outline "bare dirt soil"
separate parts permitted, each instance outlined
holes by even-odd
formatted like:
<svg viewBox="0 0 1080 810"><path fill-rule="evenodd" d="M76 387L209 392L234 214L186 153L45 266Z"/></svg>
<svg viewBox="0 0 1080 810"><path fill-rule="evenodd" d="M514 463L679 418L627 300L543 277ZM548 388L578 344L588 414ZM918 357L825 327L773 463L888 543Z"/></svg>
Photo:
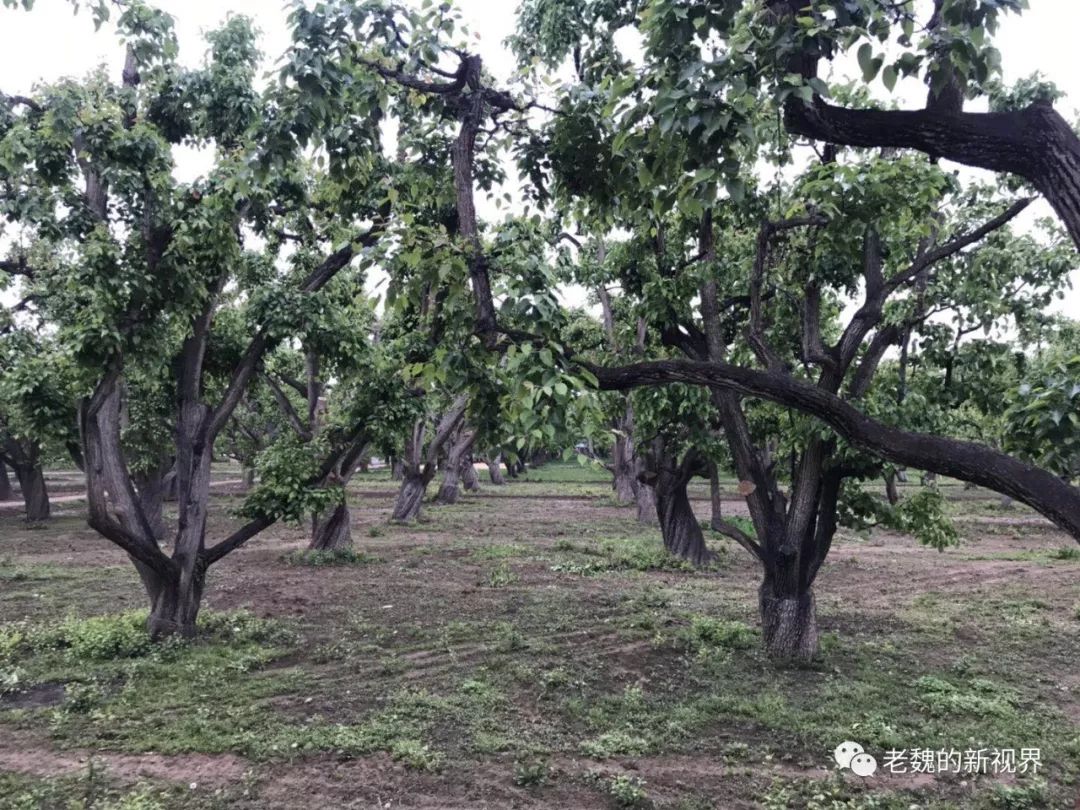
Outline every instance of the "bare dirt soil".
<svg viewBox="0 0 1080 810"><path fill-rule="evenodd" d="M297 565L284 556L305 546L304 527L275 527L211 571L205 602L209 612L245 611L287 631L287 641L257 642L238 664L226 644L194 651L224 674L203 685L200 665L139 659L81 667L72 650L4 656L0 631L0 789L0 806L43 807L85 799L88 770L100 773L115 797L149 796L149 807L595 808L628 806L686 808L977 808L1074 807L1080 770L1080 585L1074 543L1024 510L994 511L995 496L957 492L953 508L964 542L940 553L897 534L841 535L815 587L823 646L820 662L802 669L779 668L759 652L755 606L759 572L743 550L712 534L722 562L708 571L691 571L658 553L659 534L634 522L632 510L613 504L605 483L551 466L499 489L488 485L455 507L426 507L423 521L409 527L388 525L394 487L382 473L363 476L350 496L357 559L352 564ZM142 609L144 598L127 557L86 528L76 507L64 506L47 528L25 528L14 515L0 515L0 622L27 635L65 620ZM832 748L848 737L879 757L889 748L1041 748L1040 774L878 774L862 780L832 763ZM226 533L241 495L225 488L215 497L214 535ZM706 491L697 485L695 506L707 521ZM729 515L746 511L730 487ZM4 689L4 667L23 676Z"/></svg>

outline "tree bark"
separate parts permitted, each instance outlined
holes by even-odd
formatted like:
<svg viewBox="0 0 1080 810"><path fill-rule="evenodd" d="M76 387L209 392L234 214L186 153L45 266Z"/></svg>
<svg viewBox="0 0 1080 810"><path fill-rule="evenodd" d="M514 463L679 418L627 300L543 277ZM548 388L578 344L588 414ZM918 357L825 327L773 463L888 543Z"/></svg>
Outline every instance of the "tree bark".
<svg viewBox="0 0 1080 810"><path fill-rule="evenodd" d="M815 599L812 588L793 593L777 590L767 576L759 589L759 604L764 646L768 655L776 659L803 662L811 660L818 652L818 636Z"/></svg>
<svg viewBox="0 0 1080 810"><path fill-rule="evenodd" d="M397 522L407 522L415 519L420 516L424 496L428 482L422 474L404 473L397 497L391 519Z"/></svg>
<svg viewBox="0 0 1080 810"><path fill-rule="evenodd" d="M612 454L613 487L617 501L622 504L635 503L637 484L636 475L637 474L633 441L627 417L618 423ZM630 412L629 404L626 411Z"/></svg>
<svg viewBox="0 0 1080 810"><path fill-rule="evenodd" d="M132 475L133 481L136 487L138 502L147 520L156 542L161 543L164 537L165 530L164 517L164 488L163 483L164 475L160 468L138 472Z"/></svg>
<svg viewBox="0 0 1080 810"><path fill-rule="evenodd" d="M471 453L463 457L461 470L462 484L466 492L480 492L479 480L476 471Z"/></svg>
<svg viewBox="0 0 1080 810"><path fill-rule="evenodd" d="M1071 486L1050 473L983 445L937 436L905 431L876 421L831 392L798 380L782 372L766 371L719 362L663 360L612 368L589 365L604 390L625 390L633 387L681 382L727 389L786 405L818 418L854 445L892 463L926 470L974 483L1021 501L1038 511L1080 542L1080 489Z"/></svg>
<svg viewBox="0 0 1080 810"><path fill-rule="evenodd" d="M916 110L886 110L852 109L834 106L817 98L810 104L794 99L785 104L785 127L794 134L845 146L909 148L966 165L1020 176L1029 181L1047 198L1076 245L1080 249L1080 141L1070 125L1048 102L1039 101L1022 110L980 113L952 112L932 109Z"/></svg>
<svg viewBox="0 0 1080 810"><path fill-rule="evenodd" d="M440 489L433 502L440 505L450 505L457 502L460 494L460 482L462 474L463 465L467 459L475 437L475 431L468 429L461 429L451 443L444 466L444 472Z"/></svg>
<svg viewBox="0 0 1080 810"><path fill-rule="evenodd" d="M897 483L897 477L895 473L890 472L885 475L885 482L886 494L888 501L891 505L896 505L900 499Z"/></svg>
<svg viewBox="0 0 1080 810"><path fill-rule="evenodd" d="M347 503L343 501L327 514L322 515L316 518L311 542L308 550L325 551L340 551L350 549L353 545L351 535L351 516Z"/></svg>
<svg viewBox="0 0 1080 810"><path fill-rule="evenodd" d="M391 481L399 481L403 480L404 472L404 467L400 459L394 457L391 464Z"/></svg>
<svg viewBox="0 0 1080 810"><path fill-rule="evenodd" d="M21 492L25 508L25 518L28 523L37 523L49 520L51 513L51 509L42 467L38 462L31 465L15 467L15 472L20 484Z"/></svg>
<svg viewBox="0 0 1080 810"><path fill-rule="evenodd" d="M643 476L643 483L654 485L655 489L657 515L666 550L672 554L688 561L697 566L706 565L715 558L715 554L707 548L701 526L688 499L687 486L700 463L694 450L688 451L680 463L661 438L654 440L650 449L649 469Z"/></svg>
<svg viewBox="0 0 1080 810"><path fill-rule="evenodd" d="M153 641L173 636L191 638L196 635L196 623L204 587L205 569L200 565L187 575L181 575L166 578L145 569L140 569L140 574L151 602L151 610L147 620L147 630Z"/></svg>
<svg viewBox="0 0 1080 810"><path fill-rule="evenodd" d="M255 480L255 469L252 467L243 467L241 474L241 489L246 492L254 486Z"/></svg>
<svg viewBox="0 0 1080 810"><path fill-rule="evenodd" d="M13 490L7 469L7 465L0 461L0 502L13 500L14 495Z"/></svg>
<svg viewBox="0 0 1080 810"><path fill-rule="evenodd" d="M452 505L457 503L460 493L460 476L461 468L459 463L455 465L447 465L438 491L432 502L437 505Z"/></svg>
<svg viewBox="0 0 1080 810"><path fill-rule="evenodd" d="M639 481L635 497L637 512L637 522L655 527L659 524L656 494L655 488L649 484Z"/></svg>
<svg viewBox="0 0 1080 810"><path fill-rule="evenodd" d="M716 464L712 463L709 470L711 513L710 526L715 531L720 531L723 524L723 507L722 494L720 486L719 471Z"/></svg>
<svg viewBox="0 0 1080 810"><path fill-rule="evenodd" d="M500 453L488 458L486 462L488 467L490 481L493 485L500 486L505 485L506 482L502 472L502 454Z"/></svg>

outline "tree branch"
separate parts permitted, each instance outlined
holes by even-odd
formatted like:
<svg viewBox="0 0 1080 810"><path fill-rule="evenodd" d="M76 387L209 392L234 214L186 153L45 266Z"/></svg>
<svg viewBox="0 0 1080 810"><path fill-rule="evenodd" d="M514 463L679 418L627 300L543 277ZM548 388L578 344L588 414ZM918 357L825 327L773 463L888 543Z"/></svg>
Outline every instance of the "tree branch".
<svg viewBox="0 0 1080 810"><path fill-rule="evenodd" d="M851 443L886 460L975 483L1028 504L1080 541L1080 491L1051 473L979 444L906 431L875 421L834 394L786 375L723 363L663 360L612 368L583 364L596 376L603 390L624 390L637 387L681 382L734 391L786 405L819 419Z"/></svg>

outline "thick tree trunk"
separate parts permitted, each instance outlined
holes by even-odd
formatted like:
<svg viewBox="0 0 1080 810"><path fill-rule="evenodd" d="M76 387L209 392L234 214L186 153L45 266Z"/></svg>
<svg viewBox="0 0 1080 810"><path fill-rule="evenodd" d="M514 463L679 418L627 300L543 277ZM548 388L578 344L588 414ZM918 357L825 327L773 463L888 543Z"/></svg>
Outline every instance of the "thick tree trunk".
<svg viewBox="0 0 1080 810"><path fill-rule="evenodd" d="M50 517L50 504L42 468L40 464L29 466L18 466L15 471L19 481L23 500L25 507L25 517L27 522L34 523L47 521Z"/></svg>
<svg viewBox="0 0 1080 810"><path fill-rule="evenodd" d="M404 465L398 458L393 458L391 465L391 481L402 481L404 477Z"/></svg>
<svg viewBox="0 0 1080 810"><path fill-rule="evenodd" d="M434 504L441 505L451 505L457 503L460 493L460 475L461 469L460 464L448 464L445 469L440 488L433 501Z"/></svg>
<svg viewBox="0 0 1080 810"><path fill-rule="evenodd" d="M621 504L627 504L634 503L636 499L635 486L632 467L628 469L617 466L614 473L613 487L616 499Z"/></svg>
<svg viewBox="0 0 1080 810"><path fill-rule="evenodd" d="M312 539L308 550L327 551L339 551L351 548L352 544L349 509L347 503L343 502L329 512L315 518Z"/></svg>
<svg viewBox="0 0 1080 810"><path fill-rule="evenodd" d="M193 569L175 578L163 578L142 566L136 565L150 598L151 610L147 622L147 629L152 639L158 640L171 636L190 638L196 635L196 622L203 592L205 571Z"/></svg>
<svg viewBox="0 0 1080 810"><path fill-rule="evenodd" d="M502 472L502 454L500 453L487 459L487 464L489 473L489 477L492 484L498 486L505 485L506 482Z"/></svg>
<svg viewBox="0 0 1080 810"><path fill-rule="evenodd" d="M699 464L697 455L691 449L680 463L665 446L662 438L653 441L647 465L648 470L641 475L641 483L654 485L658 518L665 546L668 552L699 566L707 564L715 558L715 554L707 548L700 524L691 506L687 492L687 486Z"/></svg>
<svg viewBox="0 0 1080 810"><path fill-rule="evenodd" d="M401 522L412 521L420 516L423 500L428 482L422 474L409 473L403 475L402 483L398 493L391 520Z"/></svg>
<svg viewBox="0 0 1080 810"><path fill-rule="evenodd" d="M13 490L6 466L3 462L0 462L0 501L9 501L14 499L14 495Z"/></svg>
<svg viewBox="0 0 1080 810"><path fill-rule="evenodd" d="M461 476L475 437L475 432L468 429L461 429L451 443L444 466L444 472L442 482L439 491L434 499L434 504L447 505L456 503L460 494L460 484Z"/></svg>
<svg viewBox="0 0 1080 810"><path fill-rule="evenodd" d="M243 467L241 475L241 484L242 490L246 492L254 486L255 480L255 469L252 467Z"/></svg>
<svg viewBox="0 0 1080 810"><path fill-rule="evenodd" d="M698 566L706 565L715 558L715 554L707 548L701 527L694 513L687 496L686 483L672 487L657 486L656 493L657 513L665 546L669 552Z"/></svg>
<svg viewBox="0 0 1080 810"><path fill-rule="evenodd" d="M635 497L637 512L637 519L639 523L654 526L658 525L658 514L655 488L649 484L639 481Z"/></svg>
<svg viewBox="0 0 1080 810"><path fill-rule="evenodd" d="M764 646L769 656L778 659L804 662L811 660L818 652L818 637L815 600L812 587L800 592L786 592L784 588L778 593L774 583L768 575L759 590L759 604Z"/></svg>

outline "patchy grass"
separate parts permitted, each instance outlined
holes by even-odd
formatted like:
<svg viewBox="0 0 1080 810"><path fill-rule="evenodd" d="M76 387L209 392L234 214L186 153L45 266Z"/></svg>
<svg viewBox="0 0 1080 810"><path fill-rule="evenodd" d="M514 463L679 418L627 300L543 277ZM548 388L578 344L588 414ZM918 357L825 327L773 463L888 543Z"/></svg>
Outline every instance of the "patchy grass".
<svg viewBox="0 0 1080 810"><path fill-rule="evenodd" d="M304 549L292 551L282 556L282 561L289 565L316 567L348 565L365 565L379 561L376 557L353 549L319 550Z"/></svg>
<svg viewBox="0 0 1080 810"><path fill-rule="evenodd" d="M17 797L16 807L242 807L402 803L420 795L453 805L534 807L803 808L815 810L1068 807L1080 779L1080 684L1074 674L1080 647L1080 591L1063 536L1049 530L1009 529L941 554L888 534L839 538L816 586L823 655L808 667L782 668L763 656L755 608L759 571L741 550L708 534L722 552L720 563L702 572L664 553L657 530L635 525L632 510L610 505L607 480L575 465L550 464L501 489L489 485L454 507L427 508L425 520L409 528L385 524L394 487L383 470L354 479L357 560L311 561L286 555L303 541L302 530L279 526L212 571L199 639L150 645L141 629L145 616L135 571L85 529L0 535L0 690L0 795ZM830 752L849 738L880 759L889 748L1040 748L1044 768L1037 779L854 777L835 772ZM88 804L84 772L34 776L4 772L3 757L27 747L56 755L238 756L251 776L212 793L110 770ZM224 498L210 513L215 531L226 531L230 518Z"/></svg>

